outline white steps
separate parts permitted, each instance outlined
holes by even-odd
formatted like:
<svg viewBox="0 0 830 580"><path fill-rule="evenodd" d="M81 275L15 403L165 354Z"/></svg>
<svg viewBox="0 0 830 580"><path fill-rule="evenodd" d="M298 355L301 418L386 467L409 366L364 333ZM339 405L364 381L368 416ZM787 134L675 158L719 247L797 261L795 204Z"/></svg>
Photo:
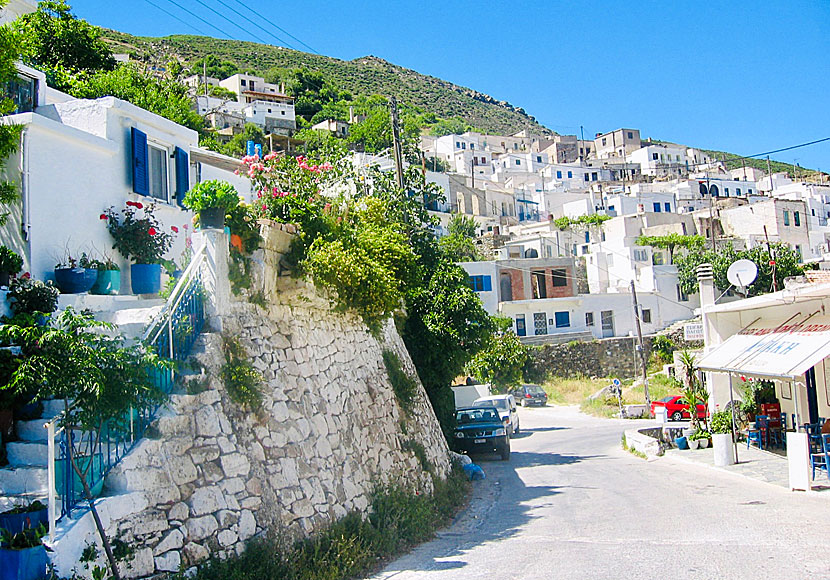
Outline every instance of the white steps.
<svg viewBox="0 0 830 580"><path fill-rule="evenodd" d="M0 495L5 496L11 496L23 494L46 494L47 490L47 467L27 466L8 466L0 469Z"/></svg>
<svg viewBox="0 0 830 580"><path fill-rule="evenodd" d="M37 466L46 467L48 464L48 447L45 440L42 442L11 442L6 444L7 459L11 466Z"/></svg>
<svg viewBox="0 0 830 580"><path fill-rule="evenodd" d="M19 440L29 442L45 442L47 439L47 431L45 425L49 419L39 418L38 419L26 421L17 421L15 424L16 433Z"/></svg>

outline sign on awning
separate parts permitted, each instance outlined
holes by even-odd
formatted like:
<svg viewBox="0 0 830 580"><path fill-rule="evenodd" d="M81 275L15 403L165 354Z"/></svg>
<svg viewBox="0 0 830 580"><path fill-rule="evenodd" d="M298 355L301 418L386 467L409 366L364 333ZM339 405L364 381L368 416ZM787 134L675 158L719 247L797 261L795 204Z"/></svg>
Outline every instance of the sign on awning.
<svg viewBox="0 0 830 580"><path fill-rule="evenodd" d="M756 376L793 380L830 355L830 317L799 317L786 322L780 321L776 324L761 320L743 329L710 352L699 361L698 368L707 371L732 372Z"/></svg>

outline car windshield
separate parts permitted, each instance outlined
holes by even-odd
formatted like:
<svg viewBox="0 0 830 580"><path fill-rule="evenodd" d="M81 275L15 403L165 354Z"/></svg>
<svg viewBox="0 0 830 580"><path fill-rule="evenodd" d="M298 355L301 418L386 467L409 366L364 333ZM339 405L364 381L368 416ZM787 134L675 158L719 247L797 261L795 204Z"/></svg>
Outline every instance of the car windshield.
<svg viewBox="0 0 830 580"><path fill-rule="evenodd" d="M457 420L458 424L481 423L498 422L499 420L497 411L494 408L490 407L489 408L473 409L467 409L457 413Z"/></svg>
<svg viewBox="0 0 830 580"><path fill-rule="evenodd" d="M526 391L529 393L534 394L543 394L544 392L543 388L537 385L530 385L526 387Z"/></svg>
<svg viewBox="0 0 830 580"><path fill-rule="evenodd" d="M507 399L489 399L491 400L478 401L474 403L475 406L490 407L495 407L503 410L508 409Z"/></svg>
<svg viewBox="0 0 830 580"><path fill-rule="evenodd" d="M667 396L663 398L658 401L661 402L666 403L671 402L674 397L675 396Z"/></svg>

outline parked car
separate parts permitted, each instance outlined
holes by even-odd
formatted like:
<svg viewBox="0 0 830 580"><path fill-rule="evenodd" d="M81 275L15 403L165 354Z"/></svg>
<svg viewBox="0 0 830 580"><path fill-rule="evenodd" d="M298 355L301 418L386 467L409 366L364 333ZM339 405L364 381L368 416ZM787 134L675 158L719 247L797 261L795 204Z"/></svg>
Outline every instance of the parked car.
<svg viewBox="0 0 830 580"><path fill-rule="evenodd" d="M510 436L519 433L520 427L515 398L509 394L504 395L495 395L478 398L473 404L473 406L494 406L498 411L501 419Z"/></svg>
<svg viewBox="0 0 830 580"><path fill-rule="evenodd" d="M689 403L681 396L676 395L665 397L659 400L652 402L650 410L652 417L656 416L655 411L655 407L665 407L667 417L673 421L679 421L690 418L689 407ZM698 418L705 418L707 415L707 410L705 404L699 403L696 405Z"/></svg>
<svg viewBox="0 0 830 580"><path fill-rule="evenodd" d="M496 408L492 406L477 406L475 407L467 407L456 410L456 427L454 431L453 446L456 451L462 453L498 453L504 461L510 458L510 441L505 427Z"/></svg>
<svg viewBox="0 0 830 580"><path fill-rule="evenodd" d="M510 393L521 406L537 405L544 406L547 404L547 394L541 386L533 384L522 384L519 388L515 389Z"/></svg>

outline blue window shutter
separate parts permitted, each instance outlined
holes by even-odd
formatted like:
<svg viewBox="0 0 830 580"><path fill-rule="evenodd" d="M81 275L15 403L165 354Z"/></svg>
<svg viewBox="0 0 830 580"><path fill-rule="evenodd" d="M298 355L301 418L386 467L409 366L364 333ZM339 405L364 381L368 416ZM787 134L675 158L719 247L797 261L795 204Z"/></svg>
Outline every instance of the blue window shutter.
<svg viewBox="0 0 830 580"><path fill-rule="evenodd" d="M145 133L133 127L131 129L132 161L133 191L138 194L147 196L149 193L149 175L148 152L147 137Z"/></svg>
<svg viewBox="0 0 830 580"><path fill-rule="evenodd" d="M490 276L483 276L483 291L492 291L491 278Z"/></svg>
<svg viewBox="0 0 830 580"><path fill-rule="evenodd" d="M187 152L176 146L175 151L176 190L177 204L182 207L182 201L189 188L189 160Z"/></svg>

